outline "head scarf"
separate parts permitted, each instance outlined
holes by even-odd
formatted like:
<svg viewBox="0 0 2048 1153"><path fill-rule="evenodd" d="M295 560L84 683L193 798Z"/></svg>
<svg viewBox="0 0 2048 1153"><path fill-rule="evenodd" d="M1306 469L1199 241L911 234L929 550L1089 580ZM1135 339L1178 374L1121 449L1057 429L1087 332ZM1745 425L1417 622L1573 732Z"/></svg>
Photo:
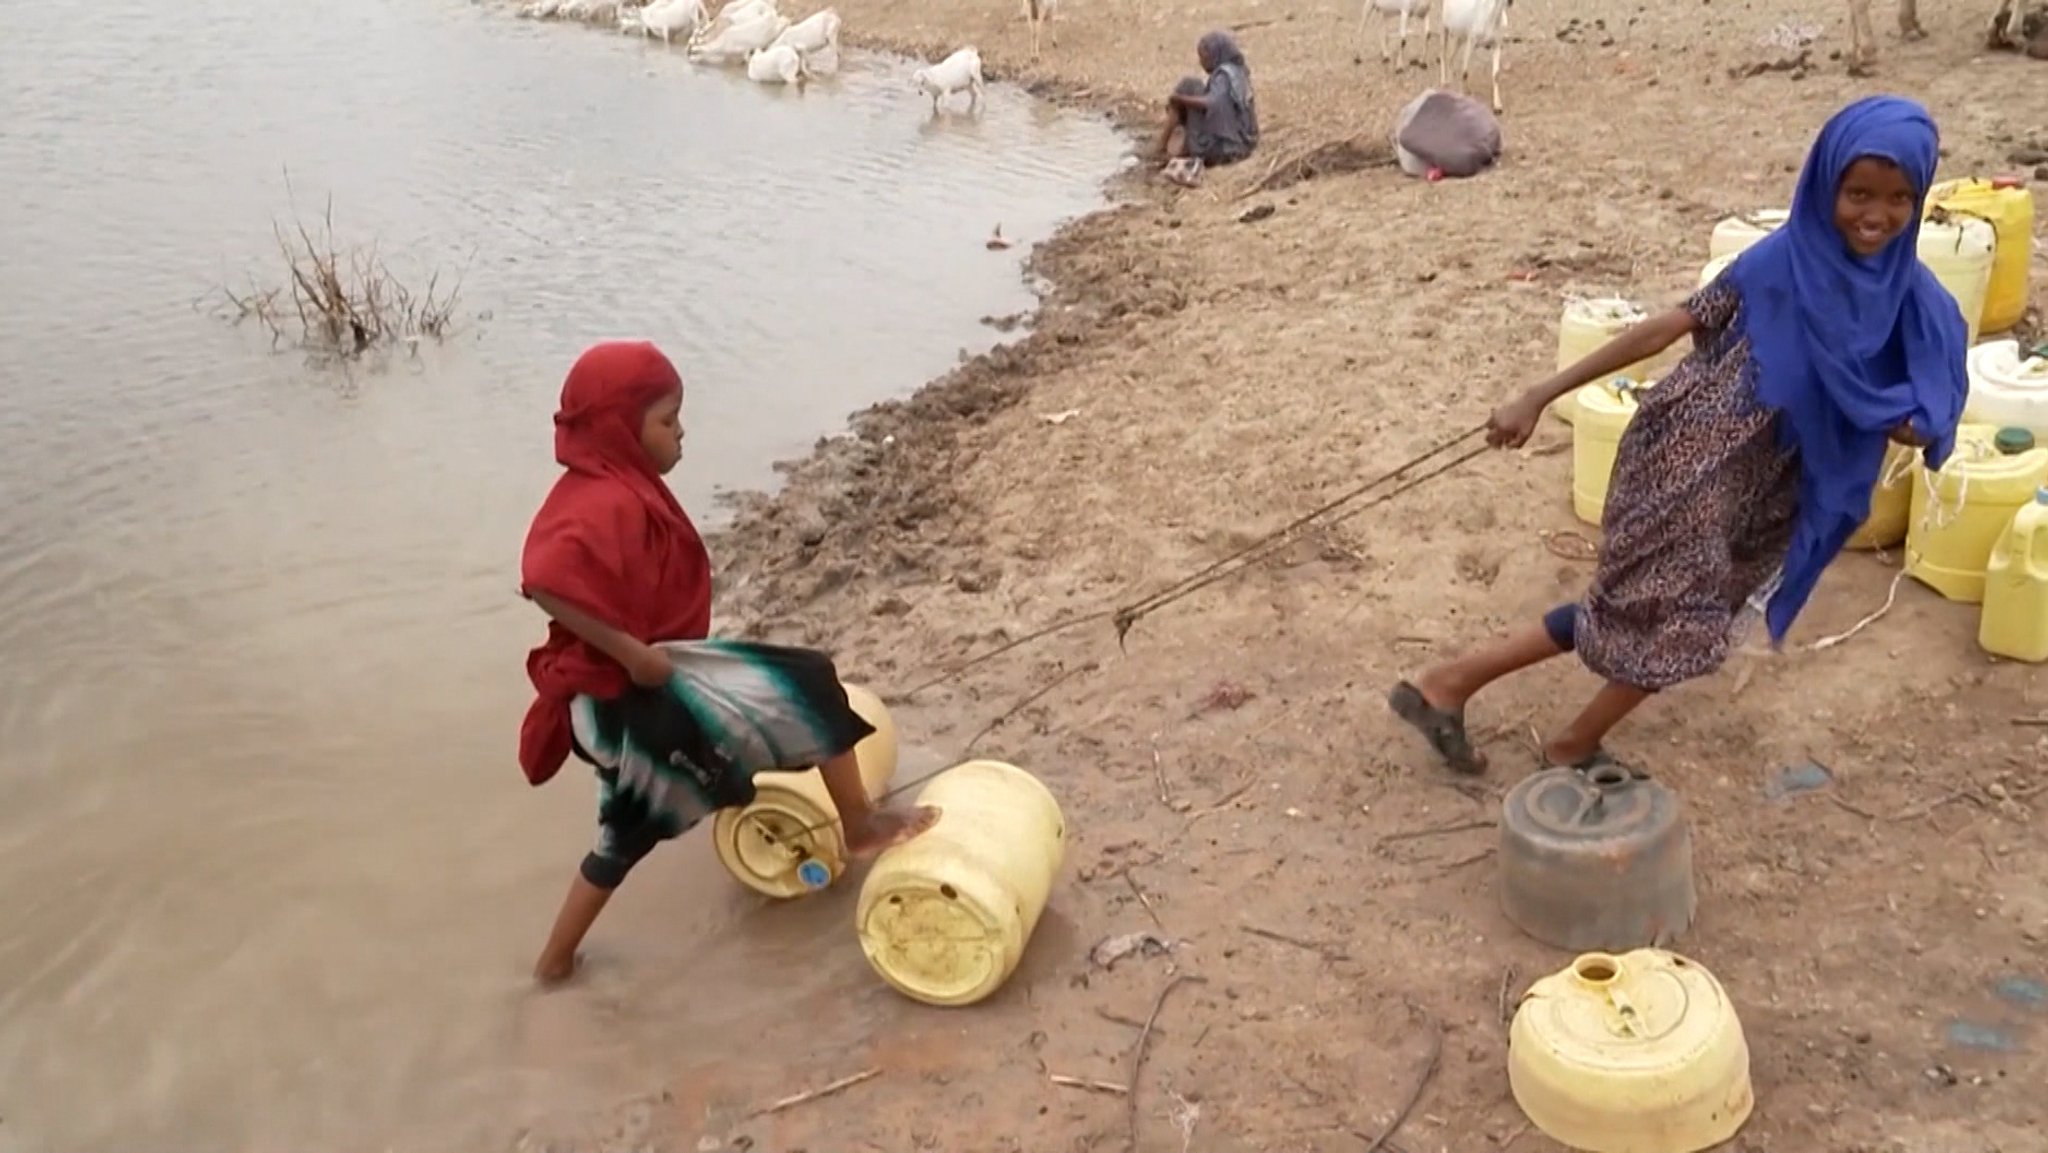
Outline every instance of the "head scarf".
<svg viewBox="0 0 2048 1153"><path fill-rule="evenodd" d="M1964 356L1968 330L1957 303L1917 256L1922 209L1938 160L1938 130L1926 110L1912 100L1877 95L1853 102L1828 121L1809 151L1785 225L1738 257L1727 273L1745 301L1743 327L1749 343L1758 402L1780 413L1782 434L1801 456L1798 511L1780 582L1765 613L1773 642L1781 642L1826 568L1867 515L1891 430L1907 420L1928 445L1923 457L1937 469L1951 452L1967 386ZM1881 158L1901 168L1918 195L1910 225L1872 257L1854 255L1834 222L1839 185L1850 165L1865 157Z"/></svg>
<svg viewBox="0 0 2048 1153"><path fill-rule="evenodd" d="M1232 34L1223 30L1212 30L1200 38L1197 47L1198 55L1212 71L1225 76L1231 98L1240 113L1248 142L1256 144L1258 133L1254 96L1248 64L1241 49Z"/></svg>
<svg viewBox="0 0 2048 1153"><path fill-rule="evenodd" d="M710 613L710 561L699 534L641 445L641 430L647 408L682 387L675 366L650 342L609 342L588 349L569 371L555 418L555 457L565 468L531 524L522 556L522 593L548 592L641 641L700 639L708 632ZM576 694L615 697L631 683L622 667L556 622L550 622L547 641L528 655L527 670L537 695L521 726L520 762L530 782L537 786L552 777L571 752L570 701Z"/></svg>

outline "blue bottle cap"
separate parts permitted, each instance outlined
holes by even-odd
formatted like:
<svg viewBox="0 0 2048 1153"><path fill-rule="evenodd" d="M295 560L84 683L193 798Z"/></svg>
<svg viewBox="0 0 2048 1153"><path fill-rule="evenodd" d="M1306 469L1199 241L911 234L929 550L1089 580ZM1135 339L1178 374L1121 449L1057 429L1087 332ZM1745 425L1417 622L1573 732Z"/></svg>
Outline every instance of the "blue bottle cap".
<svg viewBox="0 0 2048 1153"><path fill-rule="evenodd" d="M799 881L808 889L815 891L827 888L832 880L830 870L823 863L814 859L807 859L799 865L797 872Z"/></svg>
<svg viewBox="0 0 2048 1153"><path fill-rule="evenodd" d="M2035 500L2038 504L2048 505L2048 486L2044 486L2037 489Z"/></svg>

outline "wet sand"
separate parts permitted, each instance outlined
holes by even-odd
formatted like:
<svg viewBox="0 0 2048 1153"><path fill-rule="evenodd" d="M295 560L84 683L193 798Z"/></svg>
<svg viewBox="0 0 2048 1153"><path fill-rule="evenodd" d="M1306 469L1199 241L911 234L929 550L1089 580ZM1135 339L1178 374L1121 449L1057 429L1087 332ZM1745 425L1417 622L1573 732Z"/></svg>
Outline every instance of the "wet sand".
<svg viewBox="0 0 2048 1153"><path fill-rule="evenodd" d="M1591 694L1593 678L1566 662L1504 683L1475 702L1472 720L1494 763L1481 781L1450 780L1381 703L1395 677L1575 595L1591 572L1569 506L1569 429L1550 424L1525 453L1488 455L1139 621L1121 650L1106 620L1051 635L905 700L948 664L1061 618L1127 603L1246 546L1310 508L1457 435L1551 366L1564 294L1620 292L1657 305L1677 301L1694 283L1718 216L1785 200L1812 132L1853 95L1889 89L1926 99L1944 126L1947 175L1997 172L2042 129L2015 110L2048 107L2048 69L2011 57L1981 58L1980 15L1958 8L1925 12L1926 42L1885 40L1876 78L1845 76L1846 12L1737 5L1517 4L1506 59L1506 162L1481 180L1431 186L1380 168L1244 195L1279 162L1359 132L1371 143L1433 73L1384 67L1349 5L1079 3L1036 65L1015 4L838 0L850 42L933 57L971 41L997 76L1146 125L1209 26L1234 26L1252 62L1267 136L1259 157L1190 191L1129 180L1118 208L1073 225L1036 254L1055 286L1028 340L965 364L912 399L865 412L717 539L724 630L832 649L847 673L890 696L906 740L943 750L975 746L1044 776L1070 816L1070 860L1024 972L992 1002L952 1013L863 997L870 1025L825 1049L705 1043L702 1067L650 1072L640 1102L522 1138L555 1149L699 1148L937 1150L1116 1150L1132 1139L1125 1097L1054 1085L1049 1074L1126 1083L1139 1023L1172 971L1202 976L1168 1001L1135 1090L1138 1150L1360 1150L1406 1099L1440 1028L1442 1063L1391 1149L1541 1149L1507 1094L1503 1004L1567 958L1518 936L1497 912L1486 831L1397 836L1491 819L1501 790L1536 767L1535 742ZM2041 834L2048 730L2013 723L2048 713L2048 674L1986 659L1974 645L1976 615L1907 582L1890 612L1846 643L1810 650L1884 604L1898 557L1851 554L1834 566L1784 656L1748 658L1650 704L1616 737L1616 751L1684 792L1694 833L1703 911L1681 947L1720 975L1742 1009L1759 1103L1738 1149L1990 1151L2038 1141L2048 1022L1991 995L1994 980L2048 968L2048 843ZM1757 38L1797 16L1824 24L1810 69L1733 75L1773 56ZM1173 955L1091 967L1091 942L1137 930L1183 942ZM747 1107L872 1066L883 1074L837 1096L750 1122ZM1950 1045L1951 1021L2007 1021L2033 1038L2004 1054ZM1810 758L1834 772L1833 793L1766 800L1768 775Z"/></svg>

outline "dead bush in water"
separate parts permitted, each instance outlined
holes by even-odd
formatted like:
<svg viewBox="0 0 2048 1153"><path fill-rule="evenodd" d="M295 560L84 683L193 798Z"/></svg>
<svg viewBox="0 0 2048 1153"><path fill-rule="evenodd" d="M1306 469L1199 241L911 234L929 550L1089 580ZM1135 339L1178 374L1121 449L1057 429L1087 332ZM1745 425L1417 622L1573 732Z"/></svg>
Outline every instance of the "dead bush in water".
<svg viewBox="0 0 2048 1153"><path fill-rule="evenodd" d="M274 220L273 229L285 269L284 283L267 287L253 278L245 294L223 286L224 316L235 323L253 320L269 330L274 348L288 343L318 358L351 361L376 351L397 347L415 353L421 340L442 341L453 329L461 285L459 274L444 286L441 272L429 273L423 285L411 286L387 266L375 244L342 249L334 239L331 198L323 213L317 235L295 216L290 225Z"/></svg>

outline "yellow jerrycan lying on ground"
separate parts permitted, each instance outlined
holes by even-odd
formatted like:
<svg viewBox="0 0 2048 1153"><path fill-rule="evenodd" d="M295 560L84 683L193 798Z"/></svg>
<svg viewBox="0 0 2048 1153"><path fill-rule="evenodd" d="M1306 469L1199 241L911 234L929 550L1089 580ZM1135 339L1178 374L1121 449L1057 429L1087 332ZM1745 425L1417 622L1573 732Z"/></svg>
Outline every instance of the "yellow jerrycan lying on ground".
<svg viewBox="0 0 2048 1153"><path fill-rule="evenodd" d="M924 834L882 853L863 883L856 912L856 930L864 953L875 971L902 994L932 1005L961 1007L995 994L1015 971L1048 902L1066 845L1064 818L1051 792L1028 772L1003 762L979 760L964 763L935 776L920 792L915 803L939 810L936 824Z"/></svg>
<svg viewBox="0 0 2048 1153"><path fill-rule="evenodd" d="M742 884L769 897L789 899L829 887L847 868L848 853L837 813L818 769L769 773L755 775L756 799L744 808L719 810L713 822L714 847L722 864ZM863 687L847 683L845 688L850 706L877 731L856 745L854 752L868 796L875 799L885 792L898 767L898 738L893 720L878 697Z"/></svg>
<svg viewBox="0 0 2048 1153"><path fill-rule="evenodd" d="M1589 1153L1697 1153L1732 1139L1754 1110L1749 1052L1740 1022L1722 986L1707 970L1685 957L1646 947L1621 954L1587 953L1562 971L1537 981L1520 1000L1509 1032L1510 1091L1532 1124L1555 1142Z"/></svg>

